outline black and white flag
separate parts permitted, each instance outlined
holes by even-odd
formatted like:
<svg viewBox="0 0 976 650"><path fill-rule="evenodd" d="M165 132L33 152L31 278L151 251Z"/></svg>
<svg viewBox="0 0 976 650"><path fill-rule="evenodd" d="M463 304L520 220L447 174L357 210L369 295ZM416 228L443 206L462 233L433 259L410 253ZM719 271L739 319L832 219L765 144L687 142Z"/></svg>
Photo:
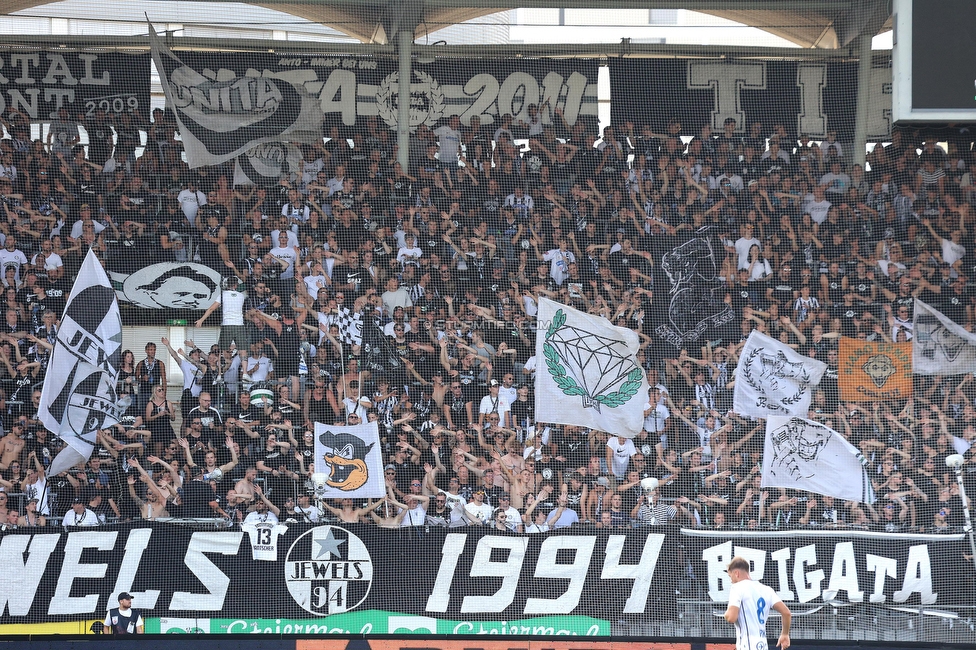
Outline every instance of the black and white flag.
<svg viewBox="0 0 976 650"><path fill-rule="evenodd" d="M233 185L254 185L260 187L268 187L278 184L283 176L299 172L299 163L302 159L302 154L296 145L285 142L269 142L262 144L256 145L235 159Z"/></svg>
<svg viewBox="0 0 976 650"><path fill-rule="evenodd" d="M720 276L721 259L716 256L715 251L722 251L721 244L707 229L702 229L692 238L663 255L661 265L670 282L667 320L656 327L655 332L661 339L677 348L682 348L693 342L708 340L734 319L735 314L731 306L724 302L725 284Z"/></svg>
<svg viewBox="0 0 976 650"><path fill-rule="evenodd" d="M866 461L861 453L839 433L824 425L799 417L770 416L767 420L766 436L763 457L762 480L761 486L803 490L840 499L864 503L874 503L875 493L865 466Z"/></svg>
<svg viewBox="0 0 976 650"><path fill-rule="evenodd" d="M914 303L914 320L912 346L914 374L922 375L955 375L976 372L976 336L932 307L916 299Z"/></svg>
<svg viewBox="0 0 976 650"><path fill-rule="evenodd" d="M820 381L827 367L825 363L799 354L791 348L754 330L748 338L736 370L733 410L738 414L765 418L770 415L806 415L812 398L812 390Z"/></svg>
<svg viewBox="0 0 976 650"><path fill-rule="evenodd" d="M195 70L186 65L160 41L151 24L149 30L152 55L169 108L175 115L189 166L193 168L227 162L263 143L284 141L301 142L320 142L322 117L318 99L304 84L309 83L320 87L313 73L248 69L242 74L226 68Z"/></svg>
<svg viewBox="0 0 976 650"><path fill-rule="evenodd" d="M361 345L363 340L363 317L361 312L356 312L344 307L339 309L337 314L333 316L333 324L336 324L339 328L340 341L346 344L352 344Z"/></svg>
<svg viewBox="0 0 976 650"><path fill-rule="evenodd" d="M37 416L47 429L60 436L67 445L52 462L48 474L54 476L89 458L96 444L97 431L117 423L128 406L127 400L119 401L115 389L121 360L122 330L120 313L115 294L101 265L94 253L90 250L80 271L64 311L41 396Z"/></svg>

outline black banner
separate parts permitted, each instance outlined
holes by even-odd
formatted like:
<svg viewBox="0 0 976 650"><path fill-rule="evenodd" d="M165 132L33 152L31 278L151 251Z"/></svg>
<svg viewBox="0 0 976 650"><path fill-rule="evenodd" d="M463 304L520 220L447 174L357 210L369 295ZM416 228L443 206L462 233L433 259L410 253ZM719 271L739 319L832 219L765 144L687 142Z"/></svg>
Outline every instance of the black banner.
<svg viewBox="0 0 976 650"><path fill-rule="evenodd" d="M857 63L816 63L781 61L656 60L611 58L609 64L612 98L611 115L614 125L630 121L637 125L651 124L661 134L671 118L682 121L684 135L695 135L702 124L711 124L714 131L721 132L726 118L737 119L737 133L744 133L752 122L761 121L767 134L776 123L782 124L788 133L822 139L830 131L836 131L838 140L849 141L853 138L858 79ZM886 66L872 69L868 123L868 138L884 138L890 135L891 103L891 68Z"/></svg>
<svg viewBox="0 0 976 650"><path fill-rule="evenodd" d="M163 632L168 626L186 626L222 625L227 632L243 631L262 620L289 620L289 625L327 630L337 618L359 616L354 632L384 633L419 626L437 634L475 633L482 621L500 622L507 629L527 620L547 622L536 627L525 624L523 635L546 634L555 621L586 621L583 633L608 635L611 621L674 620L678 597L726 601L730 584L723 570L733 555L743 555L754 563L754 577L773 587L795 612L829 603L944 609L973 605L972 566L965 558L963 536L909 536L863 533L706 533L670 531L573 529L544 535L493 534L485 529L383 529L371 526L256 525L252 530L201 530L172 525L145 523L56 532L25 528L7 532L0 541L0 564L5 570L0 585L0 624L57 622L100 617L122 591L131 592L144 616L157 619L152 629Z"/></svg>
<svg viewBox="0 0 976 650"><path fill-rule="evenodd" d="M973 603L973 565L963 557L967 547L962 536L917 535L840 531L833 531L816 534L798 530L781 532L761 531L740 531L734 536L716 531L684 531L685 546L692 548L693 566L705 582L706 593L712 601L726 602L730 584L724 570L733 556L741 555L753 563L752 577L775 589L782 600L796 612L829 604L834 605L867 604L891 607L970 607Z"/></svg>
<svg viewBox="0 0 976 650"><path fill-rule="evenodd" d="M611 612L643 614L648 601L661 601L655 615L668 615L674 604L674 590L667 587L670 563L662 552L665 536L632 531L610 535L562 534L529 536L493 535L477 530L450 533L445 529L405 529L393 531L367 526L321 526L313 528L289 524L285 533L278 528L259 528L253 536L239 530L203 531L170 525L106 527L55 534L24 530L7 533L0 544L0 565L5 566L1 624L53 621L100 615L122 590L135 594L137 607L148 616L323 617L358 610L384 610L403 614L474 619L509 619L561 615L605 617ZM600 599L583 596L600 592Z"/></svg>
<svg viewBox="0 0 976 650"><path fill-rule="evenodd" d="M414 63L411 82L410 113L411 129L422 123L434 125L439 119L457 115L466 126L472 116L479 115L483 126L497 124L499 117L507 112L517 120L527 120L527 105L548 103L561 109L567 122L571 125L583 118L596 122L598 63L594 60L521 59L441 59L429 64ZM181 62L195 70L215 70L217 78L242 78L259 74L301 85L305 91L317 97L326 128L332 125L348 127L362 125L365 117L378 116L381 128L396 127L398 106L398 66L395 58L331 55L292 55L177 52ZM550 108L542 111L543 123L551 124L555 116Z"/></svg>
<svg viewBox="0 0 976 650"><path fill-rule="evenodd" d="M32 52L0 52L0 113L5 113L10 109L20 111L34 120L46 121L56 119L59 108L66 107L72 119L82 115L92 117L98 109L103 109L110 115L133 112L138 109L148 120L150 108L150 86L151 68L149 55L96 52L36 51Z"/></svg>

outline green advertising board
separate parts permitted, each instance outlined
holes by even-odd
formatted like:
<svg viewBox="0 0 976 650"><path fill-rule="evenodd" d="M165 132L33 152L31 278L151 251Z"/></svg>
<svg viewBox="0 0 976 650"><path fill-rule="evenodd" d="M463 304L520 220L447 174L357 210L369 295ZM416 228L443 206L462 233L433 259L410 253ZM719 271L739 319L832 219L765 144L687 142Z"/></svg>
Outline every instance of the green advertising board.
<svg viewBox="0 0 976 650"><path fill-rule="evenodd" d="M145 629L146 633L180 634L330 634L343 635L350 634L495 635L582 636L610 636L610 621L583 616L555 616L531 618L514 621L479 621L451 620L379 610L364 610L311 619L257 618L147 618Z"/></svg>

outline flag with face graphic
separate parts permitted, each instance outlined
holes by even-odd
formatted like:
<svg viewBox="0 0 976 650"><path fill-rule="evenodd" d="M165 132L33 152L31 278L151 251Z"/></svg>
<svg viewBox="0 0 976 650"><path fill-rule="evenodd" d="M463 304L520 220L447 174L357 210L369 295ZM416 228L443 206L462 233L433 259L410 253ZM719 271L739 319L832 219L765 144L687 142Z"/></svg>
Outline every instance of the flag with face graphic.
<svg viewBox="0 0 976 650"><path fill-rule="evenodd" d="M881 341L865 341L841 336L839 347L838 385L841 399L845 401L857 402L884 399L906 399L912 396L913 385L912 342L888 343Z"/></svg>
<svg viewBox="0 0 976 650"><path fill-rule="evenodd" d="M96 444L97 432L118 422L128 406L128 400L119 400L116 393L116 383L121 361L122 326L115 294L101 265L93 252L89 251L68 300L54 346L39 404L38 417L48 430L60 436L67 446L52 461L48 474L53 476L89 459Z"/></svg>
<svg viewBox="0 0 976 650"><path fill-rule="evenodd" d="M770 416L767 420L766 436L763 456L762 487L772 487L802 490L860 503L874 503L875 496L863 455L840 434L827 426L799 417Z"/></svg>
<svg viewBox="0 0 976 650"><path fill-rule="evenodd" d="M152 57L160 77L168 108L173 110L190 168L224 163L266 142L320 142L322 114L318 98L306 89L305 83L314 84L317 76L313 70L274 72L250 68L240 71L223 68L198 71L187 66L163 44L150 23L149 30Z"/></svg>
<svg viewBox="0 0 976 650"><path fill-rule="evenodd" d="M353 426L333 426L316 422L315 427L315 472L327 474L328 478L323 497L336 499L347 498L382 498L386 493L382 455L378 426L375 421Z"/></svg>
<svg viewBox="0 0 976 650"><path fill-rule="evenodd" d="M914 373L924 375L960 375L976 371L976 336L932 307L916 299L914 305L914 319L912 345Z"/></svg>

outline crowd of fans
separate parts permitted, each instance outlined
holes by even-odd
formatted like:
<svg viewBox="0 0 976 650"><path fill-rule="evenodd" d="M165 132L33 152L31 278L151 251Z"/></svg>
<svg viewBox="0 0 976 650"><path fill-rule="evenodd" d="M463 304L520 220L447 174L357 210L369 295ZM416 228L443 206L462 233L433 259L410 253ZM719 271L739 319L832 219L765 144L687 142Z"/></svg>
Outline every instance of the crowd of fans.
<svg viewBox="0 0 976 650"><path fill-rule="evenodd" d="M838 399L838 337L893 341L911 339L913 301L920 298L971 330L975 311L968 281L975 271L970 144L941 146L900 130L870 152L866 172L831 134L822 143L790 135L782 125L726 123L720 134L670 121L662 134L627 122L597 131L565 123L558 110L530 106L524 122L505 115L490 127L452 117L412 134L408 167L400 167L392 133L374 117L352 133L332 127L320 143L302 145L299 167L271 187L234 186L232 166L188 169L170 116L159 110L146 123L138 113L73 120L65 110L37 141L24 114L8 111L0 144L1 263L6 324L0 332L0 382L4 435L0 442L0 524L93 526L108 520L223 516L235 522L276 520L364 522L386 527L483 525L529 533L582 524L606 528L676 524L717 528L855 527L893 531L945 531L962 524L962 500L944 462L954 437L976 438L974 377L917 377L913 398L849 404ZM218 343L206 350L162 339L123 354L118 393L134 398L123 423L102 431L92 460L56 477L45 473L63 443L36 420L41 384L73 278L89 249L111 270L127 273L153 262L202 263L224 276L219 301L194 313L195 327L222 326ZM838 431L864 452L879 498L876 504L845 503L799 491L760 488L764 423L731 412L736 356L755 329L829 364L808 416ZM607 432L534 421L535 301L546 296L635 329L643 343L639 359L649 378L644 431L632 441ZM381 500L321 502L314 496L314 422L350 425L372 420L380 425L387 493ZM721 281L711 295L731 306L736 319L680 349L661 339L657 327L668 319L669 283L662 256L692 238L706 238ZM382 347L402 362L393 365L347 337L350 313L382 330ZM180 363L183 390L178 401L167 398L166 354L157 357L157 344ZM660 488L646 494L639 482L659 478Z"/></svg>

